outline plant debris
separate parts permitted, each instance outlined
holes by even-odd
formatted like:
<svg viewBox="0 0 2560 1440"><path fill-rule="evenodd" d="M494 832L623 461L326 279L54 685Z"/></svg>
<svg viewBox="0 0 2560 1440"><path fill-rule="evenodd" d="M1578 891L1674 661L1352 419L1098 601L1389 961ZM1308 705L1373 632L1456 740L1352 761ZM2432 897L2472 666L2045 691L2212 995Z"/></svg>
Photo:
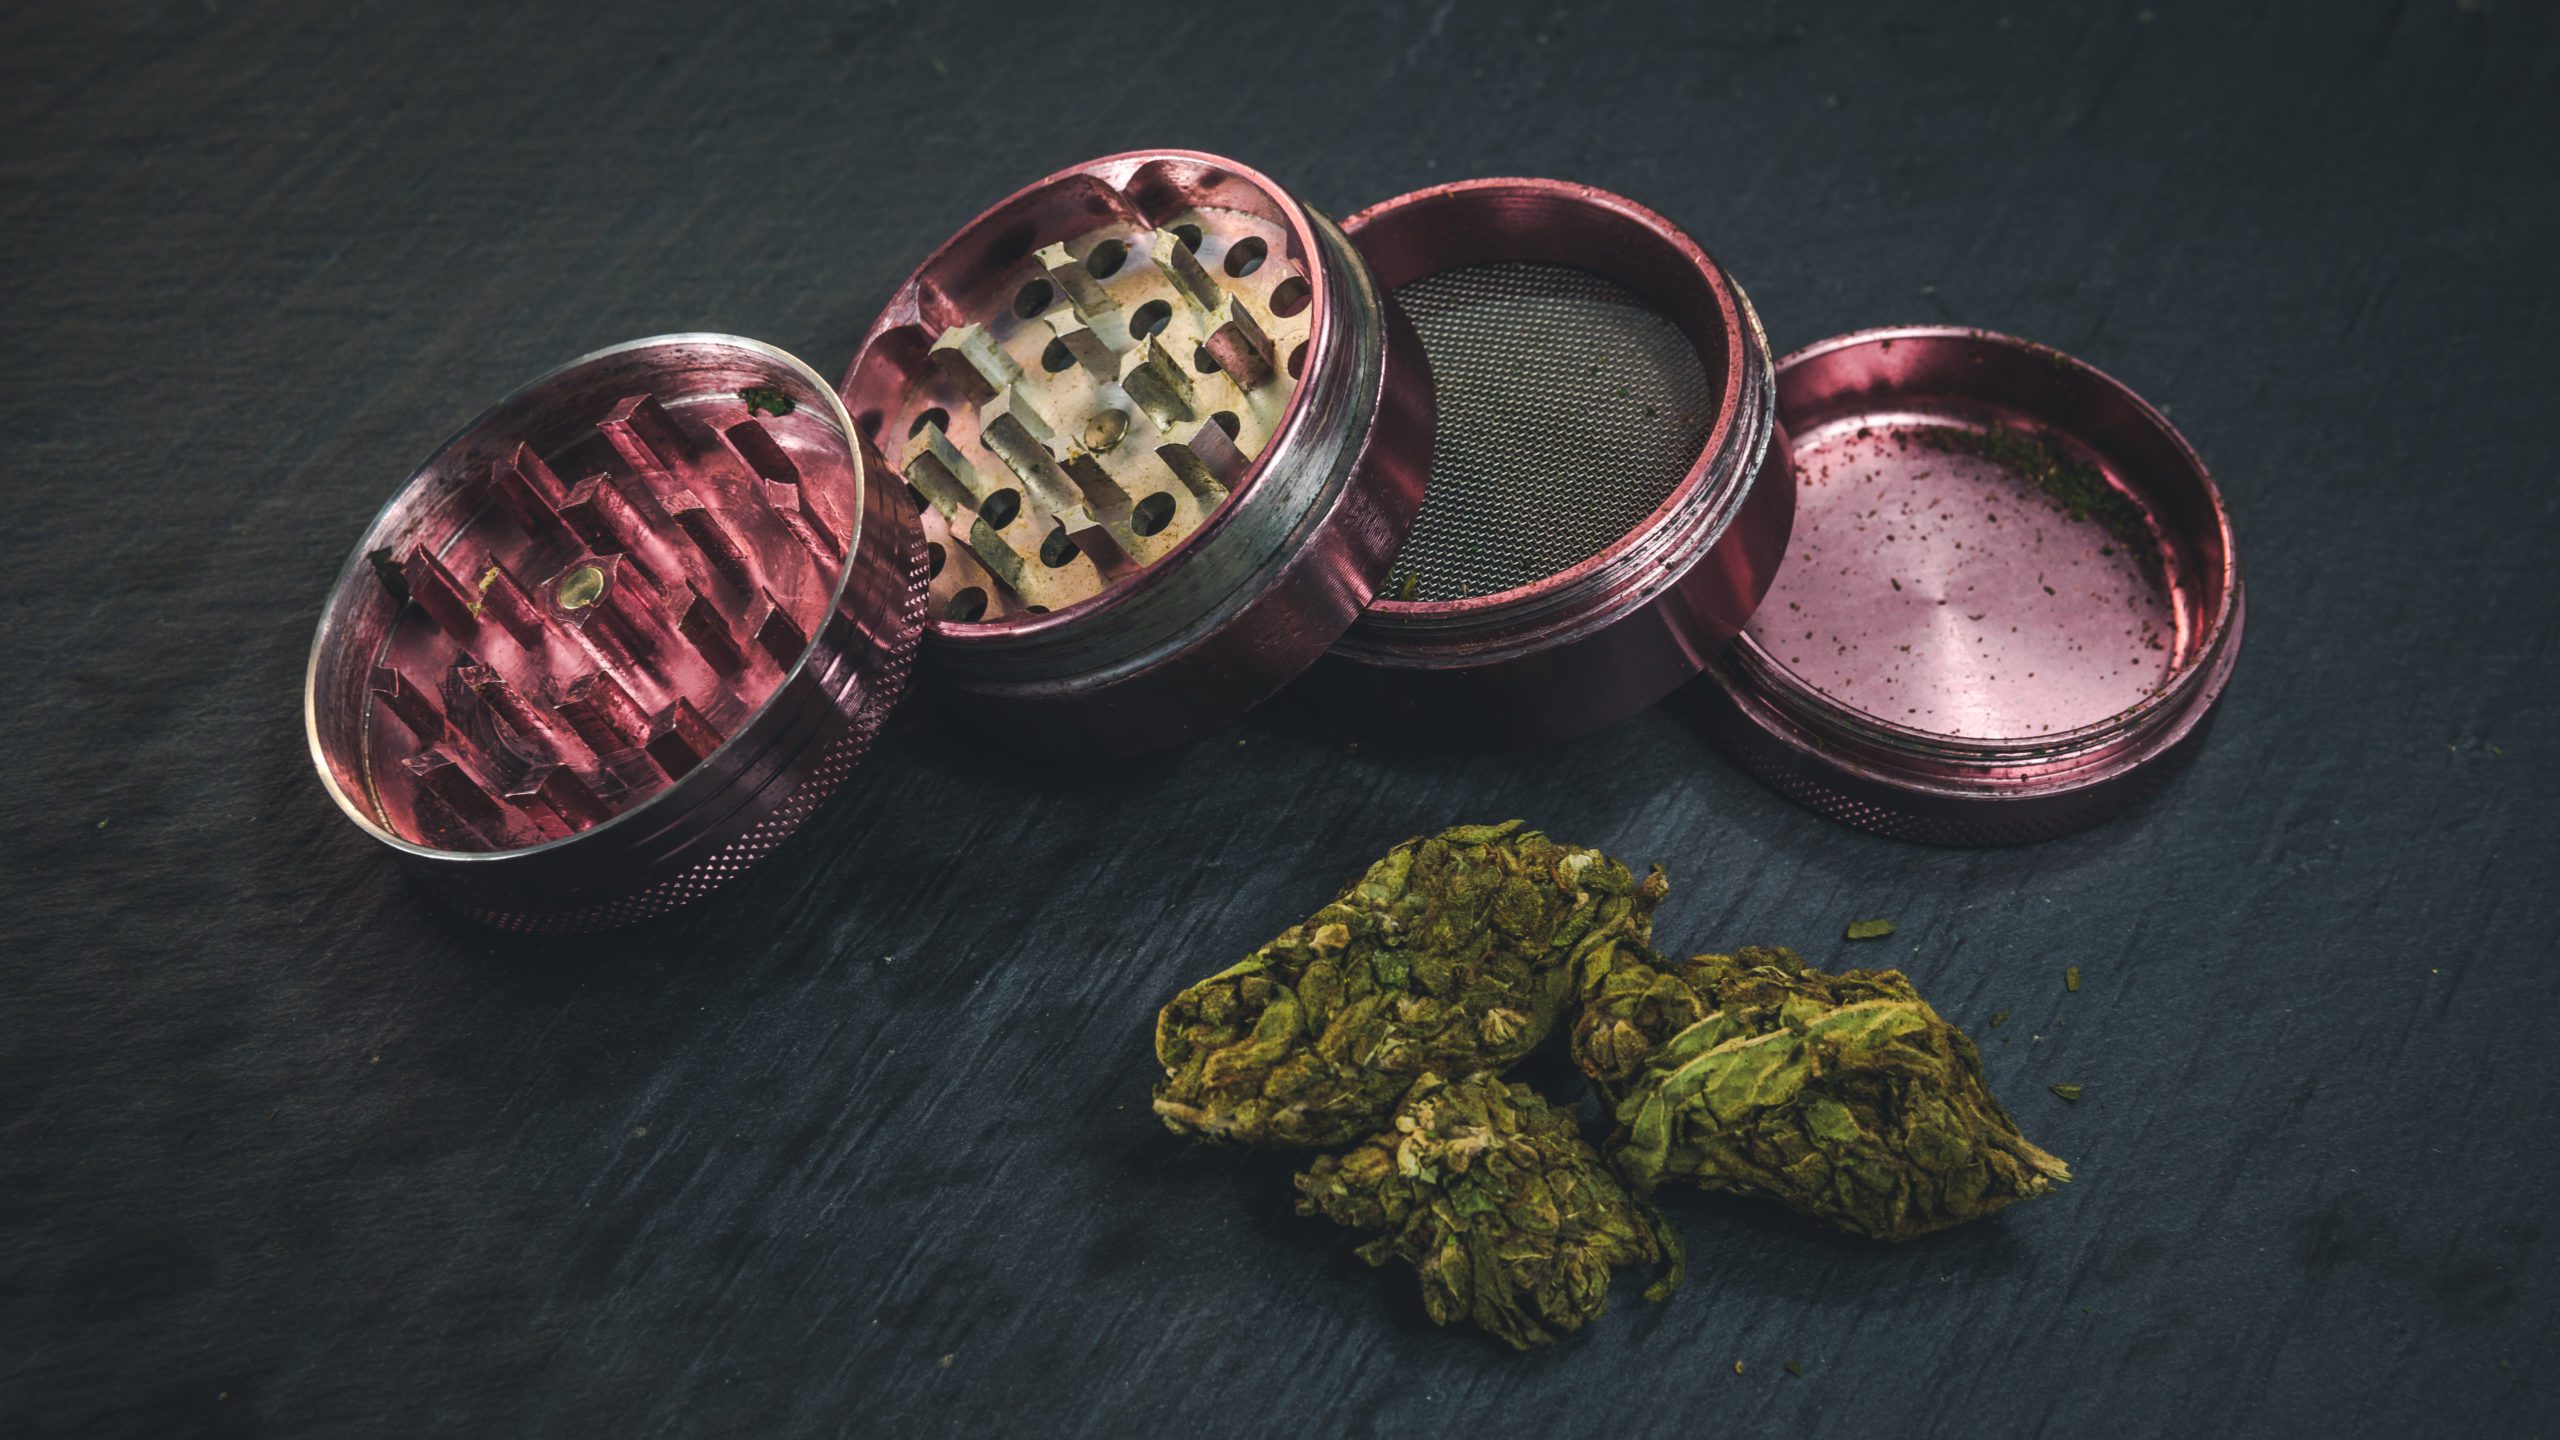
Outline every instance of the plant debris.
<svg viewBox="0 0 2560 1440"><path fill-rule="evenodd" d="M1438 1325L1467 1320L1520 1350L1581 1328L1604 1312L1613 1268L1661 1262L1666 1274L1645 1292L1650 1300L1666 1299L1682 1278L1679 1241L1649 1206L1631 1198L1580 1134L1570 1112L1552 1107L1527 1086L1481 1073L1454 1083L1428 1073L1416 1080L1384 1130L1341 1156L1324 1156L1296 1177L1299 1212L1376 1234L1356 1252L1372 1266L1401 1260L1418 1271L1426 1311Z"/></svg>
<svg viewBox="0 0 2560 1440"><path fill-rule="evenodd" d="M1971 455L1998 465L2057 503L2067 517L2076 522L2094 520L2157 579L2161 563L2159 541L2141 504L2109 483L2103 472L2091 464L2062 456L2039 437L1996 424L1982 432L1940 426L1922 427L1912 433L1922 443L1941 452Z"/></svg>
<svg viewBox="0 0 2560 1440"><path fill-rule="evenodd" d="M788 394L777 386L754 386L740 390L737 395L747 406L750 414L764 413L779 417L787 416L796 409L796 404Z"/></svg>
<svg viewBox="0 0 2560 1440"><path fill-rule="evenodd" d="M1853 941L1887 937L1895 932L1894 922L1888 919L1871 919L1851 922L1846 928L1846 938Z"/></svg>

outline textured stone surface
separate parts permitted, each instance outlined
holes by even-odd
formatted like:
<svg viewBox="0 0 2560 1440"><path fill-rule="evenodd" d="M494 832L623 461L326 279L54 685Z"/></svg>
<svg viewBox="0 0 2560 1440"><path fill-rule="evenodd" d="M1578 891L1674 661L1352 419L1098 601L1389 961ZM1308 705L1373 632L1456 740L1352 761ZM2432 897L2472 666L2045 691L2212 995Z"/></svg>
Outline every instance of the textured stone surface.
<svg viewBox="0 0 2560 1440"><path fill-rule="evenodd" d="M1682 10L1060 8L541 7L457 17L422 6L19 6L0 20L0 427L8 521L0 530L0 848L0 1431L94 1435L984 1433L1046 1415L1059 1433L1133 1435L1285 1416L1288 1429L1455 1436L1476 1425L1838 1434L2549 1430L2555 1322L2553 936L2560 933L2560 464L2550 421L2560 118L2552 17L2536 5L2301 3L2240 11L2160 0L2057 11L1964 3ZM318 601L351 542L412 462L505 388L570 355L645 332L715 327L771 339L832 374L905 268L988 201L1063 162L1165 142L1246 157L1334 213L1419 185L1479 174L1555 174L1623 190L1686 225L1747 284L1780 349L1869 323L1963 320L2058 343L2166 403L2228 489L2252 582L2248 646L2211 746L2167 794L2095 832L2017 852L1928 851L1830 827L1745 780L1668 712L1533 756L1416 759L1351 752L1290 705L1179 752L1083 775L1031 769L906 717L845 794L747 884L677 921L595 942L503 941L440 915L327 806L302 751L297 688ZM1453 821L1513 817L1673 874L1657 932L1671 949L1792 942L1815 964L1896 966L1981 1042L1992 1085L2078 1181L1987 1223L1885 1249L1726 1201L1673 1196L1693 1284L1526 1358L1426 1322L1408 1284L1365 1269L1335 1227L1291 1215L1290 1158L1194 1150L1148 1113L1150 1017L1170 994L1298 919L1392 842ZM1846 921L1883 915L1894 937L1846 947Z"/></svg>

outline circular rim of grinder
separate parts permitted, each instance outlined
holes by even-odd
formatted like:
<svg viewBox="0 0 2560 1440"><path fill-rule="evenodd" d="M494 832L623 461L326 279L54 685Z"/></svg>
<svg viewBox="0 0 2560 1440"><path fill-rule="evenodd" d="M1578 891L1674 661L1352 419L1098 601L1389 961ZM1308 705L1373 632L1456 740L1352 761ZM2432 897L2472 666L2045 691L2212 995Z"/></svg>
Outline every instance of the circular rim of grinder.
<svg viewBox="0 0 2560 1440"><path fill-rule="evenodd" d="M1733 760L1787 797L1839 822L1894 837L1963 847L2029 842L2091 826L2158 788L2200 747L2239 652L2246 600L2229 513L2204 464L2169 421L2122 382L2051 347L1975 328L1916 325L1859 331L1809 345L1779 362L1779 408L1807 494L1845 466L1848 485L1901 486L1901 503L1843 512L1852 526L1878 519L1895 570L1913 564L1914 596L1869 609L1882 628L1919 614L1941 641L1893 646L1882 667L1823 681L1746 632L1682 698ZM2054 607L2040 636L1967 611L1958 578L2012 592L1981 603L2032 624L2019 596ZM2124 669L2094 670L2099 645L2158 655L2159 679L2125 691ZM1874 637L1838 620L1784 642L1835 646L1835 655ZM1977 717L1929 728L1878 713L1926 695L1930 713ZM1812 554L1836 526L1800 499L1799 554ZM2156 622L2131 612L2143 595L2122 593L2124 567L2138 566L2158 607ZM2060 663L2051 674L1989 672L2004 654L2017 664ZM1783 574L1768 603L1773 614L1790 588Z"/></svg>
<svg viewBox="0 0 2560 1440"><path fill-rule="evenodd" d="M1674 326L1705 368L1711 406L1694 456L1663 499L1623 534L1557 572L1493 593L1445 599L1380 597L1325 660L1310 683L1339 722L1386 740L1495 748L1551 742L1599 729L1647 708L1693 677L1747 620L1775 572L1791 526L1793 493L1786 446L1775 422L1774 364L1757 316L1734 278L1671 221L1636 202L1590 186L1547 179L1491 178L1434 186L1359 211L1345 226L1388 291L1471 267L1523 264L1572 268L1610 283Z"/></svg>
<svg viewBox="0 0 2560 1440"><path fill-rule="evenodd" d="M933 544L937 584L919 663L936 713L1038 756L1128 756L1186 741L1240 716L1313 665L1377 591L1420 506L1432 428L1431 389L1419 341L1339 229L1262 174L1223 157L1169 150L1119 154L1061 170L996 203L944 242L899 287L849 365L840 391L877 469L908 482ZM1047 566L1084 585L1053 592L1065 603L1034 609ZM1174 517L1160 533L1140 525L1147 503Z"/></svg>
<svg viewBox="0 0 2560 1440"><path fill-rule="evenodd" d="M438 896L481 922L519 932L578 932L628 924L690 904L745 872L794 832L855 766L904 688L922 626L924 554L902 495L868 481L849 418L825 379L783 350L735 335L672 333L596 350L524 384L461 428L420 465L370 523L335 581L312 641L304 688L306 739L321 779L339 808Z"/></svg>

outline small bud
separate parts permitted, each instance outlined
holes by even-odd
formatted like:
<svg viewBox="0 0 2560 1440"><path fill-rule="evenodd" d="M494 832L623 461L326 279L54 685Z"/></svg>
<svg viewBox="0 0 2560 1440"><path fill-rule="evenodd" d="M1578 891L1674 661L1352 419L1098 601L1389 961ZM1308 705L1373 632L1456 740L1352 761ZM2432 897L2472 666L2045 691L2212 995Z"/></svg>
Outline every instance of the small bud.
<svg viewBox="0 0 2560 1440"><path fill-rule="evenodd" d="M1986 1215L2070 1180L2068 1165L2027 1141L1985 1085L1976 1046L1923 1001L1899 972L1853 970L1835 977L1805 966L1791 950L1746 948L1731 955L1701 955L1674 970L1626 952L1584 966L1573 1046L1576 1061L1612 1105L1618 1125L1609 1156L1632 1187L1647 1193L1665 1179L1770 1198L1832 1226L1886 1240L1903 1240Z"/></svg>
<svg viewBox="0 0 2560 1440"><path fill-rule="evenodd" d="M1682 1259L1677 1239L1648 1206L1628 1194L1581 1136L1571 1113L1554 1108L1528 1087L1480 1072L1454 1084L1429 1073L1417 1078L1386 1130L1340 1156L1322 1156L1296 1178L1299 1212L1374 1234L1356 1253L1372 1266L1400 1260L1417 1270L1427 1313L1440 1325L1466 1320L1520 1350L1583 1327L1604 1312L1612 1270L1624 1266L1662 1263L1666 1274L1646 1293L1658 1301L1679 1284Z"/></svg>
<svg viewBox="0 0 2560 1440"><path fill-rule="evenodd" d="M1159 1014L1155 1049L1164 1069L1154 1107L1171 1129L1207 1138L1260 1145L1326 1148L1354 1142L1383 1125L1419 1074L1468 1075L1509 1065L1531 1051L1556 1026L1573 989L1577 955L1647 936L1658 889L1643 890L1626 867L1596 851L1564 846L1515 823L1457 828L1398 846L1328 906L1228 970L1183 990Z"/></svg>

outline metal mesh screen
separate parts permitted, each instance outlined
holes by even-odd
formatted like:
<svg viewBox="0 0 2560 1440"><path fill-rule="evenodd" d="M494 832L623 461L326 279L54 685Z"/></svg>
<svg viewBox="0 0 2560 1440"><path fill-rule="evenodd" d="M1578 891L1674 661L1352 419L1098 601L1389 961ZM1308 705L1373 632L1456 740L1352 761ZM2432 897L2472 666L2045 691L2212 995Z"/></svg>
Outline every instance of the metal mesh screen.
<svg viewBox="0 0 2560 1440"><path fill-rule="evenodd" d="M1390 592L1422 600L1456 599L1516 588L1564 571L1626 535L1664 500L1696 459L1712 423L1714 394L1708 371L1682 332L1624 288L1585 271L1542 264L1507 263L1448 270L1405 285L1395 293L1419 332L1434 371L1438 418L1429 484L1417 524L1398 559Z"/></svg>

